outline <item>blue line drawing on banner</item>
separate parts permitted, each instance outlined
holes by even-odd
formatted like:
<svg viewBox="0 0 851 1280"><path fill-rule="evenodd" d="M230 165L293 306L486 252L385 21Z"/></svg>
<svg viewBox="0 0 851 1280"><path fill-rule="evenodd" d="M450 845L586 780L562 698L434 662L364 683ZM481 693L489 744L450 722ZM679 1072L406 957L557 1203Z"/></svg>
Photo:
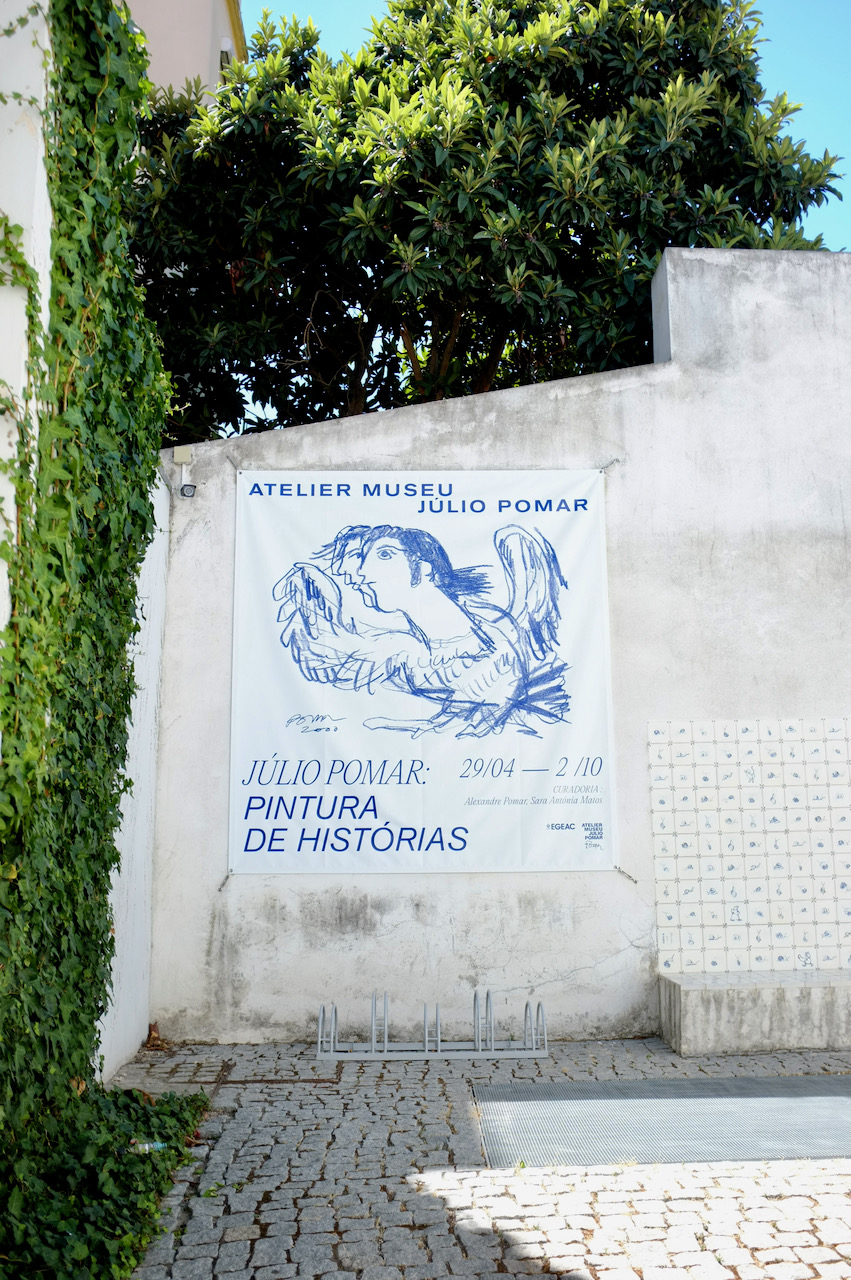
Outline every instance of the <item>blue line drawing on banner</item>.
<svg viewBox="0 0 851 1280"><path fill-rule="evenodd" d="M538 725L565 722L571 702L563 684L568 665L560 659L557 649L561 589L567 589L554 548L539 532L513 525L498 529L493 538L507 593L507 608L493 603L488 575L481 566L454 569L441 542L423 530L387 525L346 526L308 562L296 562L271 592L280 605L276 619L284 626L280 638L305 680L345 690L365 690L372 694L387 685L435 708L427 718L394 719L373 716L363 722L367 728L400 731L416 737L426 732L453 731L456 737L484 737L511 725L520 732L539 737Z"/></svg>

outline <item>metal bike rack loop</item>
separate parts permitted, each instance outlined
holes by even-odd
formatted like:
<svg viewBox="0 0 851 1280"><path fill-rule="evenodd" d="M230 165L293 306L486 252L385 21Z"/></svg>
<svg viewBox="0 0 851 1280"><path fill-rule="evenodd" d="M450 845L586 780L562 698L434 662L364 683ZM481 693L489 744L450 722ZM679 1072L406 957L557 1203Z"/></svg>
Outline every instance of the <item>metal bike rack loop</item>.
<svg viewBox="0 0 851 1280"><path fill-rule="evenodd" d="M389 1033L389 999L385 991L381 1003L374 991L371 998L369 1039L365 1041L341 1041L338 1032L338 1014L336 1004L320 1006L317 1039L317 1057L341 1060L418 1059L435 1057L454 1058L494 1058L498 1057L529 1058L549 1055L544 1005L539 1001L533 1018L531 1001L525 1004L523 1040L497 1039L491 991L486 991L483 1017L478 990L473 999L473 1036L471 1040L447 1041L442 1038L439 1003L435 1005L433 1024L430 1019L428 1005L423 1004L423 1036L421 1042L391 1041Z"/></svg>

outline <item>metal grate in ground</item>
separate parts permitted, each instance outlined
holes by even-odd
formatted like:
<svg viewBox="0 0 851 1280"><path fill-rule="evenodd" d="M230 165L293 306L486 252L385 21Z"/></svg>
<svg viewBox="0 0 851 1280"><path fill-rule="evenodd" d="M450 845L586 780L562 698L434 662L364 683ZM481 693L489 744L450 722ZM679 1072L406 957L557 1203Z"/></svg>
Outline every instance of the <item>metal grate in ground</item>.
<svg viewBox="0 0 851 1280"><path fill-rule="evenodd" d="M759 1161L779 1159L851 1157L851 1076L739 1078L513 1084L473 1087L481 1118L486 1157L491 1168L593 1165Z"/></svg>

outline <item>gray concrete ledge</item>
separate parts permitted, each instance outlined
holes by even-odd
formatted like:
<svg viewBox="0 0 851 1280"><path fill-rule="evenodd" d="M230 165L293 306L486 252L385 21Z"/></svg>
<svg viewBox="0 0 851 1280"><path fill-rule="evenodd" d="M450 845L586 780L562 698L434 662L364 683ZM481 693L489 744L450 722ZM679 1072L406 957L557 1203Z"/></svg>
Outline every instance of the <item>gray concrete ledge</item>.
<svg viewBox="0 0 851 1280"><path fill-rule="evenodd" d="M851 973L810 971L763 974L738 974L660 975L660 996L662 1039L681 1056L809 1049L831 1050L851 1048Z"/></svg>

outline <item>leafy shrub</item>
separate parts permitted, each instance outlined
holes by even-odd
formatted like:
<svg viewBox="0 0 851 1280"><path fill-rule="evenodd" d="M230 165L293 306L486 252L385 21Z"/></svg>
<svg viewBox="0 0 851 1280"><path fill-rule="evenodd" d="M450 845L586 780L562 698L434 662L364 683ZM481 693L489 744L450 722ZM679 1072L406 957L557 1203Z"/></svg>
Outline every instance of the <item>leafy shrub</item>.
<svg viewBox="0 0 851 1280"><path fill-rule="evenodd" d="M64 1111L17 1144L13 1187L0 1211L0 1278L11 1280L42 1276L65 1280L118 1280L131 1274L155 1228L159 1196L172 1186L171 1172L188 1157L183 1138L193 1130L207 1101L203 1094L185 1098L170 1093L151 1103L137 1093L108 1092L96 1086L85 1091ZM168 1144L164 1151L134 1152L130 1144L135 1140Z"/></svg>

